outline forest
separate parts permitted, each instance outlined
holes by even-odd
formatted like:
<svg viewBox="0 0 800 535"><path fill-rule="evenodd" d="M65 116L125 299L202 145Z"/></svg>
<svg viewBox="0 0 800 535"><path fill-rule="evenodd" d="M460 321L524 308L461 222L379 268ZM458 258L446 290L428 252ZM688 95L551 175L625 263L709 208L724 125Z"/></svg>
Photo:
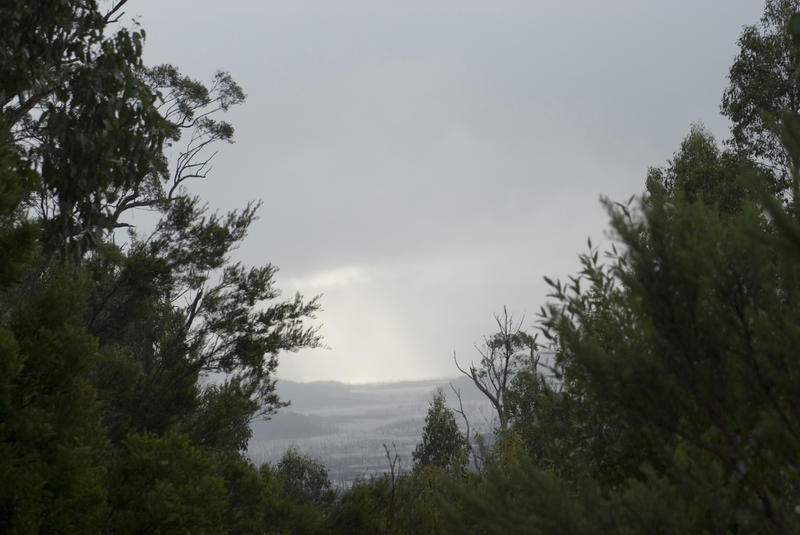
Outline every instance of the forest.
<svg viewBox="0 0 800 535"><path fill-rule="evenodd" d="M349 488L333 488L324 464L290 448L279 462L257 466L245 456L253 419L268 418L287 404L276 395L276 371L282 354L325 344L314 322L321 305L319 298L280 294L273 265L249 266L231 260L231 252L245 239L261 203L223 214L191 191L196 180L210 179L210 155L234 138L224 112L245 102L244 90L222 70L207 85L186 76L175 66L144 64L145 29L117 24L125 0L6 0L0 4L0 395L0 533L158 533L303 534L800 533L800 269L800 0L766 0L762 19L742 30L720 109L731 125L728 139L718 141L700 124L691 125L667 166L650 168L629 200L605 200L613 243L601 249L589 240L573 277L549 280L550 300L540 308L536 330L525 330L509 311L497 317L497 331L487 336L478 361L461 369L486 396L498 418L492 437L473 436L439 391L433 395L411 469L399 470L390 445L386 445L387 474L361 478ZM139 226L141 212L154 222Z"/></svg>

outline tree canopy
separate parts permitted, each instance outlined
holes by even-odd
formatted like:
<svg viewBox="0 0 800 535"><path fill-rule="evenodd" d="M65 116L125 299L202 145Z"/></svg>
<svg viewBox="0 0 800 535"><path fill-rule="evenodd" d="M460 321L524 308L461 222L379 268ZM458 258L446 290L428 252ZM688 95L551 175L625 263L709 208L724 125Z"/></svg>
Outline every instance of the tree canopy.
<svg viewBox="0 0 800 535"><path fill-rule="evenodd" d="M0 7L0 221L0 455L0 531L12 533L185 531L218 533L239 504L227 501L232 488L249 480L228 469L243 454L250 436L249 422L286 404L275 395L275 373L280 352L318 345L319 335L309 322L318 308L317 299L281 298L272 264L250 268L230 260L231 252L246 236L260 202L226 214L216 213L190 191L190 181L206 178L215 143L232 141L234 131L220 115L244 101L244 93L228 74L218 71L208 85L184 76L173 65L147 67L142 60L145 31L114 24L124 2L42 0L4 2ZM154 229L143 234L130 223L130 212L144 207L158 216ZM169 146L179 148L171 159Z"/></svg>
<svg viewBox="0 0 800 535"><path fill-rule="evenodd" d="M458 471L463 469L468 459L468 445L467 440L460 431L456 422L454 413L446 404L446 398L444 393L441 389L437 389L430 403L422 433L422 439L413 452L414 465L419 467L432 466Z"/></svg>

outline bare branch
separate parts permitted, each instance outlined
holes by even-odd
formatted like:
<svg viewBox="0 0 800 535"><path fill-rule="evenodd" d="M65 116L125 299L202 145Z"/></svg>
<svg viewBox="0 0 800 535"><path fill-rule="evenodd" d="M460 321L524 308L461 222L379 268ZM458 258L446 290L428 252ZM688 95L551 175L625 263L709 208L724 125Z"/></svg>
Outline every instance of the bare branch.
<svg viewBox="0 0 800 535"><path fill-rule="evenodd" d="M516 321L504 306L502 315L495 315L494 319L498 326L498 332L490 337L484 337L483 347L475 347L481 358L478 366L471 362L468 371L462 368L454 355L454 359L457 369L464 375L470 378L477 388L484 394L494 407L499 421L500 430L505 431L508 425L508 416L505 404L506 395L512 378L515 374L525 353L529 351L533 362L535 352L536 338L529 335L522 330L524 318Z"/></svg>
<svg viewBox="0 0 800 535"><path fill-rule="evenodd" d="M458 409L454 409L454 412L458 413L463 419L465 426L465 435L467 439L467 444L469 449L469 453L472 458L476 470L480 470L480 465L478 457L474 449L473 441L469 419L463 406L461 391L460 389L456 389L452 383L448 383L458 401Z"/></svg>
<svg viewBox="0 0 800 535"><path fill-rule="evenodd" d="M399 475L399 456L397 452L396 444L392 442L393 455L390 451L389 447L384 442L383 446L390 469L390 490L391 492L390 499L389 521L393 526L395 514L395 500L397 484L397 480Z"/></svg>
<svg viewBox="0 0 800 535"><path fill-rule="evenodd" d="M124 14L124 12L119 13L115 18L114 16L129 0L118 0L116 4L107 12L103 19L106 24L110 24L118 22Z"/></svg>

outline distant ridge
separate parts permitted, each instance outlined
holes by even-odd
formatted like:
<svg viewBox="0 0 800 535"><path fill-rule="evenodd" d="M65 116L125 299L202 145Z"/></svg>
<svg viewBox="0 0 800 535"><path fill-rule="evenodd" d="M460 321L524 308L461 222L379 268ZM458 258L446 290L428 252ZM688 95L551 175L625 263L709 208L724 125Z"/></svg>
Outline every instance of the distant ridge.
<svg viewBox="0 0 800 535"><path fill-rule="evenodd" d="M289 410L328 408L344 405L350 406L354 403L376 401L384 397L380 394L390 391L395 392L407 390L416 392L411 397L417 398L421 395L428 398L437 387L443 388L449 400L454 401L454 396L449 385L451 384L461 391L463 400L482 400L483 396L466 376L421 380L407 380L392 382L346 383L338 381L322 381L300 382L278 378L276 389L281 399L291 403Z"/></svg>
<svg viewBox="0 0 800 535"><path fill-rule="evenodd" d="M328 468L332 481L347 486L357 477L384 472L387 468L383 444L395 444L404 470L411 467L413 450L420 439L425 415L434 390L439 387L443 389L451 407L457 407L458 403L449 384L460 390L464 409L468 414L473 432L485 433L493 427L491 421L493 412L488 402L467 377L351 384L335 381L298 382L278 379L276 386L277 394L285 401L291 401L290 406L280 410L270 421L257 421L252 424L253 436L248 446L248 456L255 462L277 462L289 447L296 447L302 452L323 462Z"/></svg>

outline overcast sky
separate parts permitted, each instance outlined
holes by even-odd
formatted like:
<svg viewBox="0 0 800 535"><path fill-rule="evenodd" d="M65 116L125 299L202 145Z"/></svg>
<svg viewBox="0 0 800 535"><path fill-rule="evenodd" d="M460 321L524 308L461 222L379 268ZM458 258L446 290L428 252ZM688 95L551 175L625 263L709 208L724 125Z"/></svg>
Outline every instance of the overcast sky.
<svg viewBox="0 0 800 535"><path fill-rule="evenodd" d="M729 127L718 109L741 26L758 22L763 4L758 0L500 1L396 1L132 0L126 14L137 17L147 33L145 57L149 64L172 63L192 77L208 81L216 70L229 71L249 95L246 103L228 114L237 129L236 144L222 147L209 180L191 186L215 207L232 210L255 198L264 202L259 219L235 257L251 264L273 263L279 267L278 284L286 293L323 294L322 331L329 348L282 356L278 377L296 380L381 381L454 376L453 351L465 362L476 357L474 344L493 331L493 315L505 305L531 329L547 292L542 276L564 277L577 271L577 255L585 249L587 236L602 242L608 219L598 200L602 194L619 201L642 191L647 167L666 163L694 122L702 122L721 140Z"/></svg>

